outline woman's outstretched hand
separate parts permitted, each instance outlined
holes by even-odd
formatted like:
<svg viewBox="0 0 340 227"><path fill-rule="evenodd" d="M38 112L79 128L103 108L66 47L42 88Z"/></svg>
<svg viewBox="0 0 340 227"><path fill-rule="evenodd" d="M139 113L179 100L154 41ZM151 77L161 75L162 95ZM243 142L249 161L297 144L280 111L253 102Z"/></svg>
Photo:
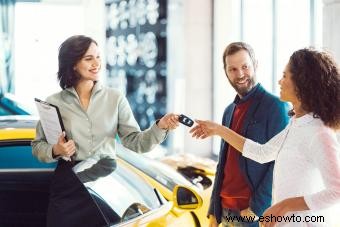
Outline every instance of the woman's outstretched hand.
<svg viewBox="0 0 340 227"><path fill-rule="evenodd" d="M218 134L218 130L221 125L218 124L214 122L210 121L195 120L195 122L198 124L192 128L189 132L192 133L192 137L194 137L197 139L204 139L211 136L216 135Z"/></svg>
<svg viewBox="0 0 340 227"><path fill-rule="evenodd" d="M157 126L162 129L171 130L175 129L179 126L178 115L171 113L169 113L165 115L158 121Z"/></svg>

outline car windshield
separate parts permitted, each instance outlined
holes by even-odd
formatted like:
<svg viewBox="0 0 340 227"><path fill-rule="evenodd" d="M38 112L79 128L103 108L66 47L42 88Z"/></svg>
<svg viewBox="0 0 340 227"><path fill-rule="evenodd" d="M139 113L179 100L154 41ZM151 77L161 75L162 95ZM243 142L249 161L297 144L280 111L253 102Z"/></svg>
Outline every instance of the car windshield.
<svg viewBox="0 0 340 227"><path fill-rule="evenodd" d="M167 165L155 160L145 157L142 155L132 151L124 147L120 144L117 144L117 155L124 160L136 168L140 170L160 183L173 192L173 190L176 185L191 186L195 186L187 180L180 174L175 170Z"/></svg>
<svg viewBox="0 0 340 227"><path fill-rule="evenodd" d="M132 204L142 204L144 208L143 213L145 213L149 211L160 207L161 204L158 193L140 177L122 164L118 163L117 167L109 174L103 177L99 177L91 181L87 181L84 185L90 192L92 196L102 198L109 205L120 218L123 218L124 214ZM85 170L94 165L93 160L88 159L78 164L74 169L78 176L81 171Z"/></svg>

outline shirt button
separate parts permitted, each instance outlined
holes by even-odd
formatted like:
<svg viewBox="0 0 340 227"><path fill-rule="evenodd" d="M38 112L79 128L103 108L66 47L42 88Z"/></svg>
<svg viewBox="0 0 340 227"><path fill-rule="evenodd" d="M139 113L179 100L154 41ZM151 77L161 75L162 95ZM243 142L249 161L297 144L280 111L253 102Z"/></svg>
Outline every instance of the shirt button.
<svg viewBox="0 0 340 227"><path fill-rule="evenodd" d="M90 119L86 118L87 121L90 121L88 120Z"/></svg>

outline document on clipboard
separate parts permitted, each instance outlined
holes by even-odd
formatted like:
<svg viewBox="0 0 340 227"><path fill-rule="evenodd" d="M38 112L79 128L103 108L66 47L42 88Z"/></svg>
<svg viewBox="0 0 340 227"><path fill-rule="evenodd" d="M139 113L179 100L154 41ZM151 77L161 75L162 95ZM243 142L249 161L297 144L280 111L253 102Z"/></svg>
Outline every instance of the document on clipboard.
<svg viewBox="0 0 340 227"><path fill-rule="evenodd" d="M34 99L37 107L40 118L40 120L46 139L49 144L56 144L58 143L58 139L59 137L65 129L63 123L60 112L58 107L54 105L36 98ZM61 157L65 160L70 160L70 158L66 157ZM65 134L65 139L67 142L67 138Z"/></svg>

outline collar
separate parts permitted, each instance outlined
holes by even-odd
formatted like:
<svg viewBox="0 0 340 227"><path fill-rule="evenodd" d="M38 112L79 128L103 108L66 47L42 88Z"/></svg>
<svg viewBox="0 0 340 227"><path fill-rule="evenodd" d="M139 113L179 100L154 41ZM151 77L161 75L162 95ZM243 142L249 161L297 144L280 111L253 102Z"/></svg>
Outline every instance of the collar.
<svg viewBox="0 0 340 227"><path fill-rule="evenodd" d="M258 84L255 85L246 95L241 98L237 94L234 100L234 104L240 104L245 102L249 100L254 97L257 92L257 91L261 90L262 87L259 82Z"/></svg>
<svg viewBox="0 0 340 227"><path fill-rule="evenodd" d="M308 113L304 115L298 118L297 119L294 115L292 118L292 126L299 127L301 127L313 121L316 118L313 115L313 113Z"/></svg>
<svg viewBox="0 0 340 227"><path fill-rule="evenodd" d="M102 90L103 86L102 85L100 82L96 81L92 90L91 95L91 96L98 92L98 91ZM74 87L75 86L71 86L73 87L65 88L65 91L69 92L77 97L78 97L78 95Z"/></svg>
<svg viewBox="0 0 340 227"><path fill-rule="evenodd" d="M72 86L73 87L65 88L61 93L61 95L63 99L66 103L71 104L73 101L74 103L74 98L79 99L78 95L74 87ZM96 82L92 90L91 97L92 100L93 95L97 93L98 92L103 89L103 87L100 82Z"/></svg>

